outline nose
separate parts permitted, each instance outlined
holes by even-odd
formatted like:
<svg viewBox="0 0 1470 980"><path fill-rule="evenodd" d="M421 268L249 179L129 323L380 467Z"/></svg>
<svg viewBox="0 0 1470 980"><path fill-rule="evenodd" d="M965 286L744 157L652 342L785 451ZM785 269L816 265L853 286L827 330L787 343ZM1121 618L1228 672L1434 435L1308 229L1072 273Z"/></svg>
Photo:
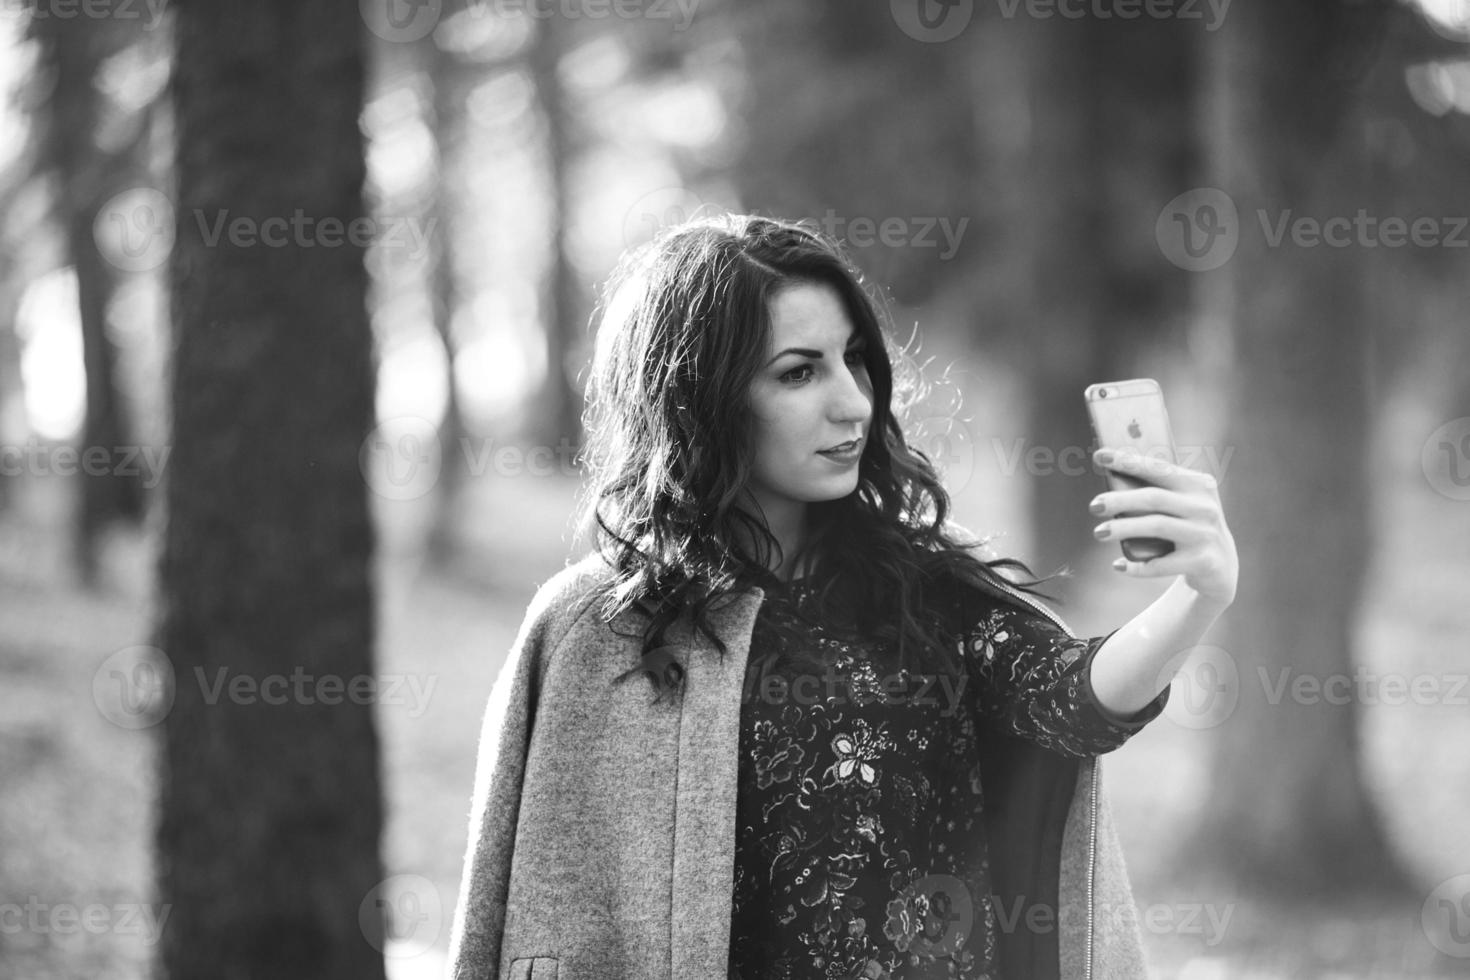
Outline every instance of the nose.
<svg viewBox="0 0 1470 980"><path fill-rule="evenodd" d="M831 418L839 425L851 426L857 423L861 428L855 435L864 435L872 413L872 389L865 372L857 372L845 371L846 381L836 387Z"/></svg>

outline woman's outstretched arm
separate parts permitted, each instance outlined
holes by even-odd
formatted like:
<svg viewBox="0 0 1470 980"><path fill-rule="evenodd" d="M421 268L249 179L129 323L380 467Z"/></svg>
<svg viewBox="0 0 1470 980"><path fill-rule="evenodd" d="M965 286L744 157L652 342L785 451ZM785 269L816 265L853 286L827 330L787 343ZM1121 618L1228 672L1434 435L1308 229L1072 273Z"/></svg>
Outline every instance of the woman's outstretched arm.
<svg viewBox="0 0 1470 980"><path fill-rule="evenodd" d="M1108 710L1097 698L1090 681L1095 655L1112 634L1093 637L1073 637L1044 616L1007 605L994 605L968 625L960 650L974 669L980 724L1003 733L1028 740L1060 754L1081 758L1112 752L1123 745L1163 711L1170 697L1167 685L1144 707L1122 718Z"/></svg>
<svg viewBox="0 0 1470 980"><path fill-rule="evenodd" d="M1136 537L1157 537L1171 540L1176 547L1170 554L1144 562L1120 560L1113 567L1136 577L1177 576L1169 589L1144 611L1111 634L1094 656L1091 679L1097 702L1114 716L1128 716L1150 703L1173 678L1165 667L1181 652L1193 648L1234 599L1238 574L1238 561L1233 539L1224 517L1214 476L1132 452L1099 450L1094 456L1099 465L1153 484L1144 488L1104 492L1094 499L1092 511L1103 519L1096 532L1100 540L1113 541ZM1137 513L1127 518L1112 516L1124 512Z"/></svg>

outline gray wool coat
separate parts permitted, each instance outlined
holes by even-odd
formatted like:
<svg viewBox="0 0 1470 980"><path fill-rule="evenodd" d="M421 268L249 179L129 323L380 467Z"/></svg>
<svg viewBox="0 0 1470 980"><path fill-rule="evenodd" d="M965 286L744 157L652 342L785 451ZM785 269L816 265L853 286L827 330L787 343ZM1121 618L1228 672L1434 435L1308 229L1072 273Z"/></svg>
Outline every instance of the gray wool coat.
<svg viewBox="0 0 1470 980"><path fill-rule="evenodd" d="M463 876L452 925L447 975L458 980L715 980L726 977L732 912L740 707L749 640L764 594L758 587L710 610L711 625L728 647L723 661L709 640L680 621L668 634L685 652L685 691L654 704L651 685L639 676L614 686L613 678L637 662L641 630L618 621L619 636L600 618L590 594L612 571L592 553L544 582L534 597L490 696L481 735ZM1148 974L1129 878L1100 779L1100 760L1065 757L1023 740L996 735L981 771L1005 980L1143 980ZM1007 590L1070 633L1057 616L1031 596Z"/></svg>

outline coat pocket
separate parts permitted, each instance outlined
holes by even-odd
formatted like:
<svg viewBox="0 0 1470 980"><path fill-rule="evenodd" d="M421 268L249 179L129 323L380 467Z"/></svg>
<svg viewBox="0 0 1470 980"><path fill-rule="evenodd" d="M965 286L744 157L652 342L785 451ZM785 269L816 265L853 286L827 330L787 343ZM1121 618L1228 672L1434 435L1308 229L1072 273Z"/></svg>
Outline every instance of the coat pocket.
<svg viewBox="0 0 1470 980"><path fill-rule="evenodd" d="M557 957L538 956L511 959L509 980L558 980L559 965Z"/></svg>

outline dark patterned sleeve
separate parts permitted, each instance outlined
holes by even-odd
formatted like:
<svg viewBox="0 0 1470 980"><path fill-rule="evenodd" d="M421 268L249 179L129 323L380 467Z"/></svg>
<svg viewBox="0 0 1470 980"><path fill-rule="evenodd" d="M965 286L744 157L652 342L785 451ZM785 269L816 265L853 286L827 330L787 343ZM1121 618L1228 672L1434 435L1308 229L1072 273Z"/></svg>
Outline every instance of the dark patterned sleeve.
<svg viewBox="0 0 1470 980"><path fill-rule="evenodd" d="M1097 652L1116 630L1099 637L1073 638L1044 616L998 605L969 627L963 642L963 653L974 670L981 725L1006 734L1025 738L1060 754L1083 758L1114 751L1161 713L1169 700L1170 688L1166 686L1146 707L1122 719L1101 707L1091 685L1091 666Z"/></svg>

